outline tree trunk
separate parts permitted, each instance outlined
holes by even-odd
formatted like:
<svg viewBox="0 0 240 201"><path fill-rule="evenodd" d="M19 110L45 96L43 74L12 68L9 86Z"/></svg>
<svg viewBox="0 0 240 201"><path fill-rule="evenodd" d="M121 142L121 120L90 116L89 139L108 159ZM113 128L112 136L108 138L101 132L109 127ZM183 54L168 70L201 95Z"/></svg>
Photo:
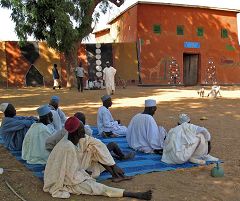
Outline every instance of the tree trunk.
<svg viewBox="0 0 240 201"><path fill-rule="evenodd" d="M75 86L76 81L75 74L75 68L77 67L78 63L78 50L80 47L81 42L77 42L72 49L73 50L64 53L65 57L66 65L67 79L67 83L66 87L70 89ZM80 41L82 41L81 39Z"/></svg>

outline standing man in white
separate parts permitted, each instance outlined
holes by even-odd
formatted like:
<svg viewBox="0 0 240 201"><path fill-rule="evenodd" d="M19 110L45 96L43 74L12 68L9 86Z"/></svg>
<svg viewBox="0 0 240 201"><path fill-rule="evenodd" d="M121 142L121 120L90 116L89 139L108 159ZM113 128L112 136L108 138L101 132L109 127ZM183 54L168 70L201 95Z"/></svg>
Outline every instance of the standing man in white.
<svg viewBox="0 0 240 201"><path fill-rule="evenodd" d="M115 79L116 69L111 66L109 60L108 62L107 60L106 65L108 67L104 68L103 73L103 80L105 80L106 90L108 95L113 95L115 92Z"/></svg>

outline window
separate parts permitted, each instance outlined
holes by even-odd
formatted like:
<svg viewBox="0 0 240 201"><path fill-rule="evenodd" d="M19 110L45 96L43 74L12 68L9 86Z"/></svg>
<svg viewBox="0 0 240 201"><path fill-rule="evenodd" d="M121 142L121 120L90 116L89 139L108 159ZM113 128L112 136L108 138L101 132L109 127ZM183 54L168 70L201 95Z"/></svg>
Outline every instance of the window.
<svg viewBox="0 0 240 201"><path fill-rule="evenodd" d="M180 25L178 25L177 28L177 35L184 35L184 26Z"/></svg>
<svg viewBox="0 0 240 201"><path fill-rule="evenodd" d="M227 29L221 29L221 37L224 38L228 38L228 33Z"/></svg>
<svg viewBox="0 0 240 201"><path fill-rule="evenodd" d="M161 26L159 24L155 24L154 26L153 24L153 32L156 34L161 34Z"/></svg>
<svg viewBox="0 0 240 201"><path fill-rule="evenodd" d="M201 36L200 37L204 35L204 29L202 27L198 27L197 30L197 36Z"/></svg>

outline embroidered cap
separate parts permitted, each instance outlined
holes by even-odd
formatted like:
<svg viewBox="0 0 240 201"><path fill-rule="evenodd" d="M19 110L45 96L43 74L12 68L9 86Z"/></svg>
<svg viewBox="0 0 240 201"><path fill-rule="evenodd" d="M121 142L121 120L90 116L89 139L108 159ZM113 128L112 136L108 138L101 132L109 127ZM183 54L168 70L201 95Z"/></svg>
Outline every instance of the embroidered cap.
<svg viewBox="0 0 240 201"><path fill-rule="evenodd" d="M10 103L2 103L0 106L0 111L5 112L5 111L7 108L9 104Z"/></svg>
<svg viewBox="0 0 240 201"><path fill-rule="evenodd" d="M186 122L187 123L191 122L190 121L190 117L186 114L181 114L179 115L179 119L178 123L181 124Z"/></svg>
<svg viewBox="0 0 240 201"><path fill-rule="evenodd" d="M44 116L51 112L49 107L47 106L49 105L44 105L40 106L38 109L37 107L37 112L39 116Z"/></svg>
<svg viewBox="0 0 240 201"><path fill-rule="evenodd" d="M52 96L51 99L51 101L53 101L57 103L59 103L60 99L59 96Z"/></svg>
<svg viewBox="0 0 240 201"><path fill-rule="evenodd" d="M81 124L79 119L77 117L73 116L71 117L70 117L66 120L65 125L65 129L69 132L67 133L72 133L78 129L80 125Z"/></svg>
<svg viewBox="0 0 240 201"><path fill-rule="evenodd" d="M102 102L103 102L111 98L111 96L107 95L105 95L101 97Z"/></svg>
<svg viewBox="0 0 240 201"><path fill-rule="evenodd" d="M145 107L152 107L156 106L156 100L152 99L148 99L146 100L145 101Z"/></svg>

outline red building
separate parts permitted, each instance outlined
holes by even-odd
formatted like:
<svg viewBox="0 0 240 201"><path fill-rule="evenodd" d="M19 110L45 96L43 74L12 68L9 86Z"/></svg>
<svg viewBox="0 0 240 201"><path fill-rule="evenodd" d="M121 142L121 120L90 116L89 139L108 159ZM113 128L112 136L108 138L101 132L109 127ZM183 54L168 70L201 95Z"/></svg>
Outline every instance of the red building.
<svg viewBox="0 0 240 201"><path fill-rule="evenodd" d="M209 84L216 82L219 84L240 84L240 47L238 37L237 15L239 17L240 9L225 9L195 6L160 3L150 3L151 1L138 1L124 10L110 22L108 28L95 32L97 42L102 43L137 43L139 67L138 71L140 83L145 84L156 84L163 85L174 84L186 85Z"/></svg>

